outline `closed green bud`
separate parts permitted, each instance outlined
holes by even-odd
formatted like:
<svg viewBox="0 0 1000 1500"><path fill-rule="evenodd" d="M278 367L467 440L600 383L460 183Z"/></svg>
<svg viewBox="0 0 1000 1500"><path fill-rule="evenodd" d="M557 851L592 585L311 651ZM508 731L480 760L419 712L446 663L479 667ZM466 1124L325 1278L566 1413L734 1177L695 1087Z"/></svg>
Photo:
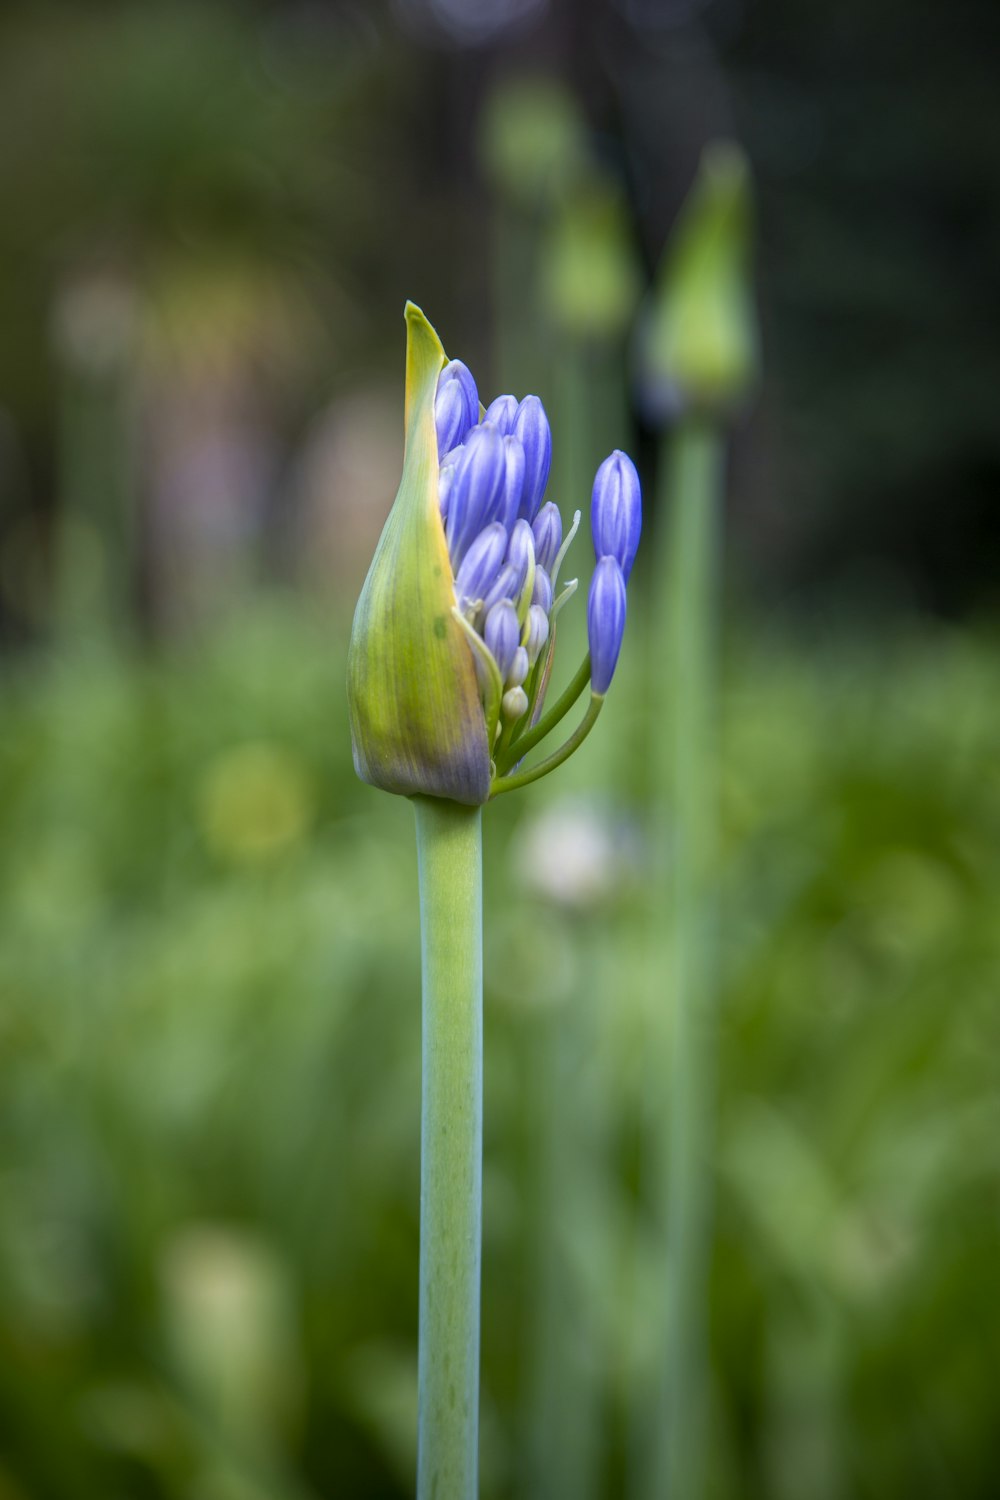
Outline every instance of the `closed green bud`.
<svg viewBox="0 0 1000 1500"><path fill-rule="evenodd" d="M755 380L758 360L758 335L749 274L752 206L749 168L743 152L733 144L715 144L704 151L696 180L684 205L663 262L640 337L639 372L642 394L651 415L663 419L693 410L710 416L727 413L744 398Z"/></svg>
<svg viewBox="0 0 1000 1500"><path fill-rule="evenodd" d="M348 698L355 768L362 779L387 791L404 795L428 794L472 805L486 803L490 793L491 763L486 724L473 653L455 611L454 577L439 505L439 460L435 416L435 398L439 373L448 361L436 333L417 306L406 304L407 337L404 464L400 486L374 556L356 609L348 657Z"/></svg>

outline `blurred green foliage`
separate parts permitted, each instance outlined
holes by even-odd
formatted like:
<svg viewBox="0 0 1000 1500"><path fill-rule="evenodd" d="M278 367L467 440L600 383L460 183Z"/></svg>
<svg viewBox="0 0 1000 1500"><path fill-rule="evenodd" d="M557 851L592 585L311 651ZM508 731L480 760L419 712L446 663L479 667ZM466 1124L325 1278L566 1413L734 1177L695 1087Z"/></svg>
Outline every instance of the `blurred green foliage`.
<svg viewBox="0 0 1000 1500"><path fill-rule="evenodd" d="M195 645L145 660L90 652L5 669L0 747L0 1163L0 1493L6 1497L406 1495L411 1487L415 1396L419 1077L419 955L411 813L403 800L374 795L353 777L343 699L344 635L327 621L273 602ZM712 1493L724 1497L992 1495L1000 1318L994 1291L1000 1237L998 1023L1000 794L995 642L940 631L857 648L817 644L797 652L745 636L729 662L725 703L723 997L712 1326ZM549 796L541 788L488 812L483 1495L516 1493L540 1328L532 1269L538 1132L562 1110L582 1131L573 1179L547 1200L567 1307L585 1313L602 1406L588 1432L608 1496L622 1492L624 1412L650 1363L645 1310L664 1272L647 1206L636 1188L647 1090L662 1087L664 953L645 922L642 844L616 898L584 921L533 896L523 841ZM635 633L616 695L615 757L635 795L617 814L643 823L640 636ZM554 1035L566 1043L558 1092L539 1106L537 1068ZM600 785L610 747L599 729L574 772L576 786Z"/></svg>

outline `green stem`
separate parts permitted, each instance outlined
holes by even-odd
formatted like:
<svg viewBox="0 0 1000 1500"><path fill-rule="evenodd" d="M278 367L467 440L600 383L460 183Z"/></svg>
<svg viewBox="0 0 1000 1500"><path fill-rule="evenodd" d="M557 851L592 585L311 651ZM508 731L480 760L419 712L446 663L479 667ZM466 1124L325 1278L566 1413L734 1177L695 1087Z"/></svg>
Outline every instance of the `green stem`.
<svg viewBox="0 0 1000 1500"><path fill-rule="evenodd" d="M543 716L536 725L518 738L511 747L512 753L503 769L520 759L545 738L570 710L590 681L591 663L589 652L574 677L555 704Z"/></svg>
<svg viewBox="0 0 1000 1500"><path fill-rule="evenodd" d="M482 864L481 811L441 799L415 797L422 942L422 1085L417 1500L473 1500L477 1493L478 1445L482 1139Z"/></svg>
<svg viewBox="0 0 1000 1500"><path fill-rule="evenodd" d="M673 736L665 735L661 783L668 797L660 817L672 828L675 854L672 880L660 894L662 910L671 911L673 1032L669 1069L669 1160L661 1181L669 1286L660 1388L662 1406L655 1424L654 1495L698 1500L704 1490L706 1398L706 1297L710 1247L712 1119L714 1095L716 990L713 959L715 909L713 878L717 786L714 734L716 683L714 625L716 610L723 444L718 428L691 418L674 432L666 477L670 506L670 532L660 574L669 613L662 621L668 653L669 704L658 704L657 725L672 724Z"/></svg>
<svg viewBox="0 0 1000 1500"><path fill-rule="evenodd" d="M604 695L592 694L586 714L577 729L563 745L551 755L531 768L494 780L490 794L491 798L533 782L555 769L573 754L590 732L604 703Z"/></svg>

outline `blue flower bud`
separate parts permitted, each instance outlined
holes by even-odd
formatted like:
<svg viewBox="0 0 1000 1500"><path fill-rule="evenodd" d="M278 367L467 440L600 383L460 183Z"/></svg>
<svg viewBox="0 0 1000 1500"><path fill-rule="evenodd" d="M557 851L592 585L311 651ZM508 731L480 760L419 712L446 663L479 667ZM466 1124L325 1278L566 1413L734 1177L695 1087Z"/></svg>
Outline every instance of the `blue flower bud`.
<svg viewBox="0 0 1000 1500"><path fill-rule="evenodd" d="M532 524L535 545L536 563L550 574L556 557L562 544L562 522L558 507L552 502L547 502L539 511Z"/></svg>
<svg viewBox="0 0 1000 1500"><path fill-rule="evenodd" d="M479 425L471 430L457 462L449 493L446 532L449 552L453 567L458 568L471 542L487 524L496 519L496 511L506 476L506 457L502 439L495 427Z"/></svg>
<svg viewBox="0 0 1000 1500"><path fill-rule="evenodd" d="M491 423L496 426L503 435L513 434L518 408L518 404L514 396L509 394L497 397L486 410L483 421Z"/></svg>
<svg viewBox="0 0 1000 1500"><path fill-rule="evenodd" d="M591 581L587 613L588 637L591 660L591 686L594 693L601 696L606 693L612 679L620 651L626 618L626 587L622 569L614 556L603 556L598 562Z"/></svg>
<svg viewBox="0 0 1000 1500"><path fill-rule="evenodd" d="M508 540L505 528L499 523L491 523L472 541L458 570L455 580L455 594L460 609L464 611L471 605L483 600L494 581L503 562Z"/></svg>
<svg viewBox="0 0 1000 1500"><path fill-rule="evenodd" d="M493 607L503 599L513 603L517 593L517 572L510 564L504 564L497 575L495 580L484 597L479 619L483 622Z"/></svg>
<svg viewBox="0 0 1000 1500"><path fill-rule="evenodd" d="M484 639L497 664L502 682L506 682L520 642L520 631L514 606L509 600L501 600L492 607L487 615L483 633Z"/></svg>
<svg viewBox="0 0 1000 1500"><path fill-rule="evenodd" d="M478 423L479 401L475 380L466 366L460 360L454 360L443 367L438 379L434 408L439 460L443 460L453 447L461 443L469 429Z"/></svg>
<svg viewBox="0 0 1000 1500"><path fill-rule="evenodd" d="M520 687L525 680L530 669L530 665L527 650L522 646L517 646L513 659L505 677L505 686L510 687Z"/></svg>
<svg viewBox="0 0 1000 1500"><path fill-rule="evenodd" d="M536 396L530 395L521 400L512 432L520 440L525 452L526 466L524 490L519 514L532 522L537 514L548 479L551 462L551 433L549 423L540 399Z"/></svg>
<svg viewBox="0 0 1000 1500"><path fill-rule="evenodd" d="M507 722L515 722L523 716L528 707L528 698L523 688L518 685L508 690L502 698L501 711L503 719Z"/></svg>
<svg viewBox="0 0 1000 1500"><path fill-rule="evenodd" d="M504 482L500 499L498 517L509 532L513 529L517 520L524 487L525 465L524 451L518 439L508 435L503 438L506 465Z"/></svg>
<svg viewBox="0 0 1000 1500"><path fill-rule="evenodd" d="M635 558L641 531L641 493L639 479L632 461L619 450L615 450L600 466L595 477L592 495L591 525L596 557L600 559L611 556L619 563L624 581L628 579Z"/></svg>
<svg viewBox="0 0 1000 1500"><path fill-rule="evenodd" d="M535 573L533 592L533 605L541 608L547 617L551 613L553 602L553 587L548 573L543 567L537 566Z"/></svg>
<svg viewBox="0 0 1000 1500"><path fill-rule="evenodd" d="M442 520L446 520L448 512L450 492L454 481L456 459L464 450L460 447L452 450L448 457L448 462L440 469L438 490L439 496L439 506Z"/></svg>
<svg viewBox="0 0 1000 1500"><path fill-rule="evenodd" d="M530 524L523 518L515 523L510 535L505 562L514 569L517 577L516 587L511 597L515 599L519 596L523 588L534 559L534 539Z"/></svg>
<svg viewBox="0 0 1000 1500"><path fill-rule="evenodd" d="M442 461L453 448L459 445L469 426L467 405L464 392L457 381L451 380L440 386L435 402L435 422L439 457Z"/></svg>
<svg viewBox="0 0 1000 1500"><path fill-rule="evenodd" d="M528 612L525 645L530 665L534 665L547 641L549 634L549 624L547 612L540 606L536 604L532 604Z"/></svg>

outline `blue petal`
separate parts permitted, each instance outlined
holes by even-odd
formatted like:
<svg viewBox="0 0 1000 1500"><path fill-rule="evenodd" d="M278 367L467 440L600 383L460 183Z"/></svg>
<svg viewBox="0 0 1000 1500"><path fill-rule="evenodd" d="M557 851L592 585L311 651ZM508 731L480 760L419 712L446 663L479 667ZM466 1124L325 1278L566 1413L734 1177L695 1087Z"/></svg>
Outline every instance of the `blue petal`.
<svg viewBox="0 0 1000 1500"><path fill-rule="evenodd" d="M506 435L503 439L505 455L505 477L500 498L497 517L508 530L512 530L517 520L523 492L525 472L525 460L523 448L517 438Z"/></svg>
<svg viewBox="0 0 1000 1500"><path fill-rule="evenodd" d="M485 595L480 617L485 619L493 605L504 599L513 602L517 591L517 577L516 570L508 564L504 564L497 575L496 580Z"/></svg>
<svg viewBox="0 0 1000 1500"><path fill-rule="evenodd" d="M513 434L518 408L518 404L514 395L501 395L496 398L486 410L483 420L494 424L503 435Z"/></svg>
<svg viewBox="0 0 1000 1500"><path fill-rule="evenodd" d="M539 604L532 604L529 609L527 620L527 638L525 643L530 665L534 664L548 640L549 632L548 613Z"/></svg>
<svg viewBox="0 0 1000 1500"><path fill-rule="evenodd" d="M591 660L591 686L594 693L600 695L606 693L613 676L621 647L626 617L626 588L622 569L614 556L603 556L599 561L592 578L588 602L588 637Z"/></svg>
<svg viewBox="0 0 1000 1500"><path fill-rule="evenodd" d="M464 610L471 603L483 600L495 579L503 561L508 539L504 527L498 523L493 523L484 529L472 542L458 570L455 581L455 593L460 608Z"/></svg>
<svg viewBox="0 0 1000 1500"><path fill-rule="evenodd" d="M532 601L534 605L539 606L547 616L551 613L553 602L553 587L547 569L537 565L535 573Z"/></svg>
<svg viewBox="0 0 1000 1500"><path fill-rule="evenodd" d="M453 568L457 570L471 542L495 517L506 474L506 460L503 440L495 427L479 425L471 430L455 465L455 472L448 497L447 540Z"/></svg>
<svg viewBox="0 0 1000 1500"><path fill-rule="evenodd" d="M534 539L530 524L522 518L516 522L511 531L505 560L515 571L517 578L516 586L512 597L516 598L521 592L534 559Z"/></svg>
<svg viewBox="0 0 1000 1500"><path fill-rule="evenodd" d="M540 399L530 394L519 405L513 433L521 442L525 452L526 466L524 491L519 515L531 521L537 514L548 479L551 463L551 433L549 423Z"/></svg>
<svg viewBox="0 0 1000 1500"><path fill-rule="evenodd" d="M592 495L591 524L596 558L608 556L616 558L626 582L633 566L641 532L641 490L638 476L632 461L621 450L615 450L600 466L595 477Z"/></svg>
<svg viewBox="0 0 1000 1500"><path fill-rule="evenodd" d="M550 573L562 542L562 524L560 511L553 502L547 502L539 511L532 524L535 541L536 562Z"/></svg>
<svg viewBox="0 0 1000 1500"><path fill-rule="evenodd" d="M506 599L494 604L487 615L483 634L485 642L497 663L501 678L505 683L520 646L520 630L515 609L512 603Z"/></svg>

